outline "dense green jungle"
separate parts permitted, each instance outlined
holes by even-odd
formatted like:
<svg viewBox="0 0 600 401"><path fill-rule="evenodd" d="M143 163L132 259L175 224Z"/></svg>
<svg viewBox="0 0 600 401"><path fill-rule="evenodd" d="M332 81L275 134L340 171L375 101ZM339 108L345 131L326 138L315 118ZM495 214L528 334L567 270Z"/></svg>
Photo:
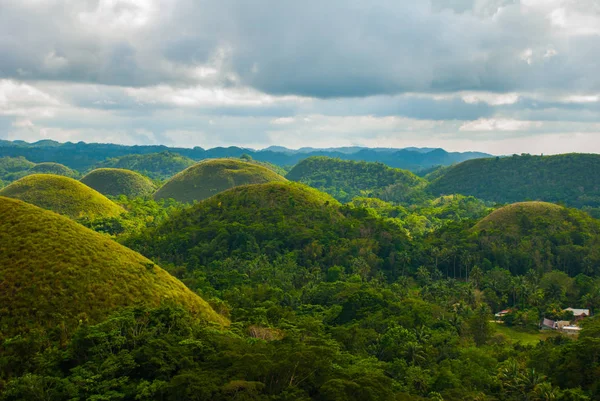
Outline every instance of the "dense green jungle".
<svg viewBox="0 0 600 401"><path fill-rule="evenodd" d="M206 150L144 149L90 144L89 154L69 151L78 144L3 143L0 151L0 258L0 400L174 401L179 400L287 400L586 401L600 398L600 276L600 155L576 154L552 156L519 155L433 162L387 162L389 151L376 160L290 152L261 158L249 151L206 155ZM399 168L403 163L413 166L410 171Z"/></svg>

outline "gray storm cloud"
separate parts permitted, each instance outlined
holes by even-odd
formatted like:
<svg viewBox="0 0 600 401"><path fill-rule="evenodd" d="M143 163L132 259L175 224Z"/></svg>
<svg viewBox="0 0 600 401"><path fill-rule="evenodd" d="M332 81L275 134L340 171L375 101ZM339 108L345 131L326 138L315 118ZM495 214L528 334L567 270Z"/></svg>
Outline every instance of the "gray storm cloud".
<svg viewBox="0 0 600 401"><path fill-rule="evenodd" d="M130 143L164 143L192 145L244 145L297 144L297 137L327 145L362 143L376 146L425 145L461 148L486 143L491 147L537 149L540 135L551 134L554 142L571 143L579 135L586 136L585 149L600 149L600 20L600 0L381 0L370 2L354 0L306 1L163 0L0 0L0 138L79 140L112 140Z"/></svg>
<svg viewBox="0 0 600 401"><path fill-rule="evenodd" d="M148 86L162 84L246 85L267 93L320 97L351 97L410 92L450 92L462 90L502 91L574 91L590 93L600 91L599 63L600 41L592 28L587 36L564 24L564 18L584 18L580 2L562 2L563 21L559 13L533 1L479 0L389 1L367 2L355 0L284 2L273 0L254 2L225 0L219 1L141 1L3 1L1 14L0 71L3 77L26 80L47 79L128 86ZM585 13L593 12L597 1L582 0L592 3Z"/></svg>

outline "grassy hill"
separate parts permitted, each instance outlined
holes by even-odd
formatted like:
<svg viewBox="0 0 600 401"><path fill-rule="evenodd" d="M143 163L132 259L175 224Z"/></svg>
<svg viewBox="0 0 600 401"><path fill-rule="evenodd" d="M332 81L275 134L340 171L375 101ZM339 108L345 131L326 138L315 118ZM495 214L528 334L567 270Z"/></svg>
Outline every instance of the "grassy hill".
<svg viewBox="0 0 600 401"><path fill-rule="evenodd" d="M558 205L546 202L533 201L529 202L519 202L502 207L496 210L478 222L474 228L476 231L491 230L497 230L501 231L505 234L520 234L526 231L530 226L532 229L536 222L546 221L546 227L553 225L560 226L564 224L566 209Z"/></svg>
<svg viewBox="0 0 600 401"><path fill-rule="evenodd" d="M80 320L96 322L105 317L117 308L138 303L157 305L164 301L173 302L184 306L206 320L224 323L225 319L216 314L207 303L162 269L140 255L105 237L81 226L67 218L14 199L0 197L0 334L4 338L35 328L45 328L59 332L73 329Z"/></svg>
<svg viewBox="0 0 600 401"><path fill-rule="evenodd" d="M600 155L584 154L566 154L554 156L534 156L526 155L503 158L491 158L470 160L446 169L443 174L432 182L428 187L428 191L435 195L458 193L466 195L471 195L481 199L503 203L509 203L530 200L537 200L551 202L563 202L568 205L576 207L590 206L595 207L600 206Z"/></svg>
<svg viewBox="0 0 600 401"><path fill-rule="evenodd" d="M28 170L35 166L35 163L31 162L27 160L23 157L0 157L0 181L10 182L16 179L20 178L25 175Z"/></svg>
<svg viewBox="0 0 600 401"><path fill-rule="evenodd" d="M44 162L34 165L28 172L28 174L51 174L75 178L79 176L78 172L58 163L48 162Z"/></svg>
<svg viewBox="0 0 600 401"><path fill-rule="evenodd" d="M323 157L309 157L296 165L286 176L289 180L303 183L328 193L342 202L347 202L358 196L372 196L391 201L402 201L408 198L415 190L425 186L425 181L408 171L389 167L381 163L361 162Z"/></svg>
<svg viewBox="0 0 600 401"><path fill-rule="evenodd" d="M173 152L165 151L165 152L145 154L133 154L114 158L110 158L97 164L95 168L117 168L135 171L154 179L158 179L162 180L167 179L196 163L193 159L181 155Z"/></svg>
<svg viewBox="0 0 600 401"><path fill-rule="evenodd" d="M190 268L210 265L221 274L234 265L238 275L243 271L242 263L235 263L219 268L215 266L228 262L228 258L252 259L262 255L272 262L285 255L301 266L287 276L306 274L303 269L324 269L337 265L346 267L348 274L373 274L380 269L386 270L387 274L394 275L400 272L400 261L389 256L406 246L406 236L401 228L371 215L364 209L341 205L331 196L301 184L295 183L274 182L265 184L236 187L205 200L171 217L158 227L149 229L127 242L129 246L148 256L179 265L185 264ZM231 285L236 282L230 277L225 285Z"/></svg>
<svg viewBox="0 0 600 401"><path fill-rule="evenodd" d="M101 193L108 196L114 196L125 195L128 197L138 197L151 195L155 190L154 184L147 178L136 172L124 169L110 168L101 168L92 171L82 178L81 182Z"/></svg>
<svg viewBox="0 0 600 401"><path fill-rule="evenodd" d="M269 182L284 182L286 179L267 168L256 164L236 159L213 159L200 162L188 168L175 176L156 192L154 196L155 200L171 198L181 202L188 203L205 199L228 189L238 186L252 184L261 184Z"/></svg>
<svg viewBox="0 0 600 401"><path fill-rule="evenodd" d="M582 211L544 202L521 202L502 207L479 221L472 229L479 248L487 259L495 264L519 274L524 274L531 268L541 271L548 271L553 267L564 271L570 275L575 275L581 272L592 274L600 260L600 255L597 251L600 241L600 222Z"/></svg>
<svg viewBox="0 0 600 401"><path fill-rule="evenodd" d="M72 218L89 217L111 217L120 215L124 210L103 195L82 183L71 178L48 174L35 174L24 177L0 190L0 196L18 199Z"/></svg>

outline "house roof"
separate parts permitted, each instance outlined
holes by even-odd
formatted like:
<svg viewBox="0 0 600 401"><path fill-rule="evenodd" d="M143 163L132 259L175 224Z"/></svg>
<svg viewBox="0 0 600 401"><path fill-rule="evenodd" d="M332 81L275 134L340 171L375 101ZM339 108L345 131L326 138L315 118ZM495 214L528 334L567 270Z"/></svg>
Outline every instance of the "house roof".
<svg viewBox="0 0 600 401"><path fill-rule="evenodd" d="M578 317L583 315L590 316L590 312L589 309L580 309L574 308L568 307L570 308L566 308L565 311L572 311L574 316Z"/></svg>

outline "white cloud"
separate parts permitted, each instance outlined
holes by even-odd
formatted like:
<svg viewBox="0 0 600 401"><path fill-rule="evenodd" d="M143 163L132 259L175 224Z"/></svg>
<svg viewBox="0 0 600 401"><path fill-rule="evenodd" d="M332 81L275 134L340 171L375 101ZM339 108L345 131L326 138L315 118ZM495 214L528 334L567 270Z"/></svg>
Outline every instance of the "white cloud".
<svg viewBox="0 0 600 401"><path fill-rule="evenodd" d="M467 132L471 131L475 132L482 131L524 131L533 128L537 128L541 127L542 123L533 121L522 121L510 119L499 119L493 118L491 119L480 119L468 122L460 126L459 131L463 131Z"/></svg>

